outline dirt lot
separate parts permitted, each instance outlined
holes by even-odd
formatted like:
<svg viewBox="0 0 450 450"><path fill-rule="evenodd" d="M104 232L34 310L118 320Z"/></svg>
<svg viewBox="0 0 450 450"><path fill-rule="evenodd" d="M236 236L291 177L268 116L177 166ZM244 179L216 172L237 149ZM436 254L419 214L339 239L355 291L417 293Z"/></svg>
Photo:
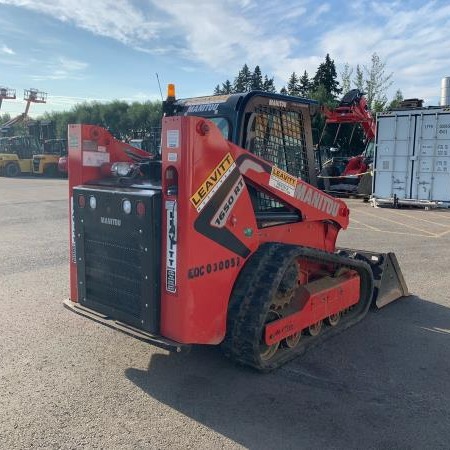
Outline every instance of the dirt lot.
<svg viewBox="0 0 450 450"><path fill-rule="evenodd" d="M196 348L188 355L169 354L78 316L63 308L62 300L68 296L68 231L67 180L0 179L0 449L47 448L206 448L294 449L351 448L409 448L426 449L449 448L450 436L450 211L375 209L357 200L351 200L351 227L340 236L339 245L378 251L392 250L396 252L412 295L368 316L363 322L272 374L263 375L235 366L223 358L218 348Z"/></svg>

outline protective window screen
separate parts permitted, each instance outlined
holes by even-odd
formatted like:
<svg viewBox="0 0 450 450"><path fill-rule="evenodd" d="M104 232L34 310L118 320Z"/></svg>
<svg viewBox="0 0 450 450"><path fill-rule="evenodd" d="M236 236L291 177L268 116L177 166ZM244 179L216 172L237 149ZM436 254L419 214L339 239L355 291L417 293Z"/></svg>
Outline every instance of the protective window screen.
<svg viewBox="0 0 450 450"><path fill-rule="evenodd" d="M252 201L253 206L255 213L261 212L278 211L282 210L283 211L288 211L285 205L280 202L268 194L257 189L253 188L251 190L249 189Z"/></svg>
<svg viewBox="0 0 450 450"><path fill-rule="evenodd" d="M309 172L303 114L299 111L288 111L284 109L273 108L266 106L261 106L256 109L249 122L247 136L247 149L256 155L274 164L279 168L297 177L309 182Z"/></svg>

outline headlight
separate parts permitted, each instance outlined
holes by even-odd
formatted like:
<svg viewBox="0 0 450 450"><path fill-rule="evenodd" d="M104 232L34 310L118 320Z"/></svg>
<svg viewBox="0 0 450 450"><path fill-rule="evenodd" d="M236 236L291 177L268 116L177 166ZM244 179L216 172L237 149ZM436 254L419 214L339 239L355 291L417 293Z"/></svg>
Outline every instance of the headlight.
<svg viewBox="0 0 450 450"><path fill-rule="evenodd" d="M130 214L132 208L131 201L126 199L122 201L122 207L125 214Z"/></svg>
<svg viewBox="0 0 450 450"><path fill-rule="evenodd" d="M91 208L92 209L96 209L96 198L94 196L90 196L89 200L89 204Z"/></svg>
<svg viewBox="0 0 450 450"><path fill-rule="evenodd" d="M134 167L132 163L124 162L117 162L112 164L111 169L112 174L115 176L121 177L125 177L129 175Z"/></svg>

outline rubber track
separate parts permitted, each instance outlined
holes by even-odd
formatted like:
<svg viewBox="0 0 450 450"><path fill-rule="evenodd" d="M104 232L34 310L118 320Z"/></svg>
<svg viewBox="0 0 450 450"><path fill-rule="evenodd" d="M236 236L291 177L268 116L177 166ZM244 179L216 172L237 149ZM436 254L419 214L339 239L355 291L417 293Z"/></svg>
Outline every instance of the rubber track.
<svg viewBox="0 0 450 450"><path fill-rule="evenodd" d="M222 345L225 355L238 363L250 366L260 371L270 371L278 367L360 321L366 314L371 304L373 292L373 280L371 268L366 262L312 248L278 243L267 243L260 246L247 262L238 277L229 304L227 323L227 333ZM315 337L303 335L298 345L293 349L280 347L275 356L268 361L262 361L259 356L259 344L266 316L285 271L289 263L296 258L306 259L317 262L334 264L357 271L360 277L361 299L350 311L343 315L337 327L324 327L320 335Z"/></svg>

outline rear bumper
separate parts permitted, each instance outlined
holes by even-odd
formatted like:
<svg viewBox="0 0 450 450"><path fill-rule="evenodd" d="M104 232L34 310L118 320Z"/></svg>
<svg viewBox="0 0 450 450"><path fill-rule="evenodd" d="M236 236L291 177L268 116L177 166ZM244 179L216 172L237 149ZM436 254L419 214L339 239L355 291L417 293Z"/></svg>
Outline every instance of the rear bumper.
<svg viewBox="0 0 450 450"><path fill-rule="evenodd" d="M182 344L160 336L153 335L145 331L137 329L124 323L115 320L109 317L83 306L68 299L65 299L63 303L66 308L78 314L126 334L139 340L158 347L174 352L188 352L192 346L188 344Z"/></svg>

